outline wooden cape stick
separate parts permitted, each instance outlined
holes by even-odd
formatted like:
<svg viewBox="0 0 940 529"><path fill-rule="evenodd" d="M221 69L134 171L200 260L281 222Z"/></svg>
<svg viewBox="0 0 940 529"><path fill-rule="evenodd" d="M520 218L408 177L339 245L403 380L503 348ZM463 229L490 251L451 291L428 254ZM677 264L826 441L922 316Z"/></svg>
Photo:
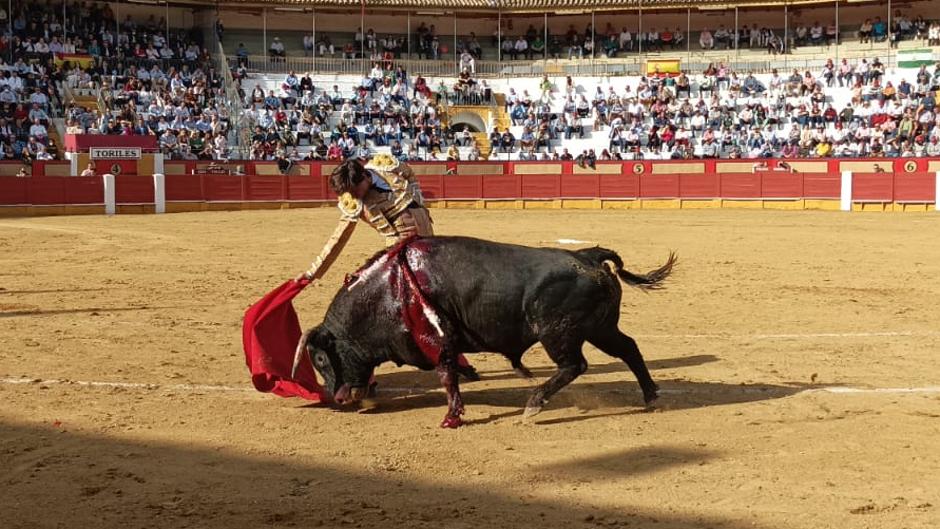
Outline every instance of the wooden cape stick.
<svg viewBox="0 0 940 529"><path fill-rule="evenodd" d="M356 218L350 219L344 217L340 221L333 233L318 256L312 264L310 269L295 280L307 279L312 282L322 277L339 256L355 230L357 222ZM309 330L303 333L297 346L295 352L291 374L291 378L294 378L304 352Z"/></svg>

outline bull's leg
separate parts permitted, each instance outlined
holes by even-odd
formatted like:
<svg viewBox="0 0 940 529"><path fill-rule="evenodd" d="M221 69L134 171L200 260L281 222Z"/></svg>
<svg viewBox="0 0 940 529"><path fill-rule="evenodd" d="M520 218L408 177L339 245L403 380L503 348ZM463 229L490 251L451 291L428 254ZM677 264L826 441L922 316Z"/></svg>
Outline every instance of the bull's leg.
<svg viewBox="0 0 940 529"><path fill-rule="evenodd" d="M641 387L646 405L651 405L658 397L658 387L652 379L644 360L634 339L624 334L617 327L609 331L605 331L591 338L589 342L607 354L624 361L635 375Z"/></svg>
<svg viewBox="0 0 940 529"><path fill-rule="evenodd" d="M512 363L513 370L516 375L521 378L529 379L534 377L533 373L524 365L519 361L517 361Z"/></svg>
<svg viewBox="0 0 940 529"><path fill-rule="evenodd" d="M587 370L587 363L581 351L583 341L570 339L557 341L543 339L542 342L549 356L558 366L558 371L547 381L535 389L529 399L523 417L528 418L538 414L552 396L570 383Z"/></svg>
<svg viewBox="0 0 940 529"><path fill-rule="evenodd" d="M447 394L448 404L448 411L441 424L441 428L456 428L462 425L462 421L460 416L464 413L464 406L460 395L456 362L450 359L442 358L436 369Z"/></svg>
<svg viewBox="0 0 940 529"><path fill-rule="evenodd" d="M457 361L456 370L459 375L472 382L482 379L477 371L469 362L463 354L460 354Z"/></svg>

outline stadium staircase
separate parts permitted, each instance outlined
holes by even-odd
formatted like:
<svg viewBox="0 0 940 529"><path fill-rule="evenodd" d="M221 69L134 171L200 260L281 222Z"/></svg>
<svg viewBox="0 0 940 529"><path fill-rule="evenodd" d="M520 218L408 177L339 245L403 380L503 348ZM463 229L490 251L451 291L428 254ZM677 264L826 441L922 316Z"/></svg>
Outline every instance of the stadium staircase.
<svg viewBox="0 0 940 529"><path fill-rule="evenodd" d="M446 115L446 125L449 129L455 122L456 118L461 115L472 114L479 118L485 126L482 130L470 133L475 140L482 159L488 158L491 151L489 139L489 132L494 127L502 130L510 126L509 118L505 111L505 97L501 94L494 94L494 104L489 106L471 105L448 105Z"/></svg>
<svg viewBox="0 0 940 529"><path fill-rule="evenodd" d="M510 117L506 111L506 98L504 93L494 93L494 101L496 113L495 119L493 125L501 130L510 127L511 123Z"/></svg>

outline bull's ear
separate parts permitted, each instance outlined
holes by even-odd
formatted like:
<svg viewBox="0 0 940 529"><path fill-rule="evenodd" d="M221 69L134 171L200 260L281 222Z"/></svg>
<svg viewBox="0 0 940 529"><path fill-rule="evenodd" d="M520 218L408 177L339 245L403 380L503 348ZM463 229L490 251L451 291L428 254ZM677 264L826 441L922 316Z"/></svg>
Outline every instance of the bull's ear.
<svg viewBox="0 0 940 529"><path fill-rule="evenodd" d="M310 336L310 343L317 348L324 351L332 351L335 347L335 338L331 332L319 326Z"/></svg>

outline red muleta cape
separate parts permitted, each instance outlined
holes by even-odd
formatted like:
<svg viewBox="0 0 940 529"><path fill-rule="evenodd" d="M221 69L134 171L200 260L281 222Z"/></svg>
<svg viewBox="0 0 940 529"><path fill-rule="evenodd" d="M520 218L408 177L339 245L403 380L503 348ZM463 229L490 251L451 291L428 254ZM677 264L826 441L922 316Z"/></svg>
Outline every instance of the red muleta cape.
<svg viewBox="0 0 940 529"><path fill-rule="evenodd" d="M253 385L260 392L270 392L283 397L295 396L318 402L327 400L327 395L318 382L311 362L301 362L295 378L291 379L294 352L302 333L298 317L291 301L311 282L307 280L289 280L266 295L246 311L243 323L243 346Z"/></svg>
<svg viewBox="0 0 940 529"><path fill-rule="evenodd" d="M292 301L310 282L289 280L265 296L249 308L245 315L243 326L243 345L253 384L258 391L269 392L285 397L296 396L317 402L329 400L329 396L320 385L309 361L301 362L295 378L290 377L295 349L302 333ZM439 331L438 315L422 291L427 287L427 276L424 270L413 268L408 258L409 254L418 262L428 249L420 238L412 237L397 244L384 253L369 261L345 281L346 286L365 270L381 260L380 277L388 277L390 294L396 298L400 307L400 317L421 351L433 365L437 365L441 350L443 337ZM462 354L458 359L460 365L468 365Z"/></svg>

